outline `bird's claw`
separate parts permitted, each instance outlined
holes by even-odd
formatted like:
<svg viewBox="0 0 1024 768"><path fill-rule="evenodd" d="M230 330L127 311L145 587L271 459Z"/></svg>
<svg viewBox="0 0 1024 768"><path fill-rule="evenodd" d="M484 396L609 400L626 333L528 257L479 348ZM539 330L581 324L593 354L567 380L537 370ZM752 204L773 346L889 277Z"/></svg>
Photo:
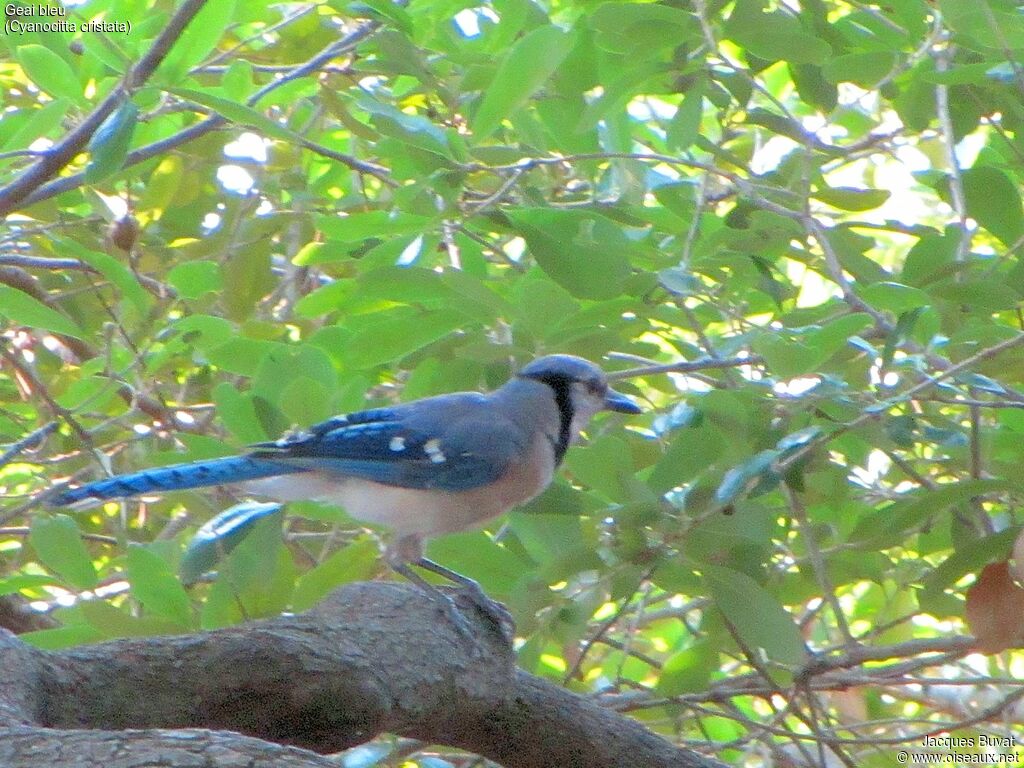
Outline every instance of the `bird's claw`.
<svg viewBox="0 0 1024 768"><path fill-rule="evenodd" d="M456 603L450 596L439 593L446 616L457 632L466 640L470 642L475 646L477 642L476 636L473 632L469 622L460 610Z"/></svg>
<svg viewBox="0 0 1024 768"><path fill-rule="evenodd" d="M488 619L498 630L506 644L511 645L515 637L515 622L512 615L503 604L488 597L479 586L474 584L464 586L461 591L472 603L474 607Z"/></svg>

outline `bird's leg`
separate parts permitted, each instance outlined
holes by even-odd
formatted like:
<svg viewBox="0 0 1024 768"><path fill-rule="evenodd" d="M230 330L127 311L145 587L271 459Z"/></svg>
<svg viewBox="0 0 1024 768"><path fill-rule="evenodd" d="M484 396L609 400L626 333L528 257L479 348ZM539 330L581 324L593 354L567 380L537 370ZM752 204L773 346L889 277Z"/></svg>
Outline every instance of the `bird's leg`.
<svg viewBox="0 0 1024 768"><path fill-rule="evenodd" d="M398 537L391 542L385 553L385 558L394 571L400 574L442 603L450 621L463 636L473 637L467 621L451 598L424 579L410 567L411 563L443 577L458 586L470 599L474 606L493 622L507 643L511 644L514 638L514 621L504 606L488 598L477 582L424 557L422 536L411 534Z"/></svg>
<svg viewBox="0 0 1024 768"><path fill-rule="evenodd" d="M385 558L393 570L403 576L441 604L446 615L459 634L476 644L476 640L468 622L452 598L427 581L419 574L411 568L409 564L417 562L423 557L424 542L422 536L415 533L397 537L390 543L385 552Z"/></svg>
<svg viewBox="0 0 1024 768"><path fill-rule="evenodd" d="M475 607L491 620L499 630L506 641L511 644L515 636L515 625L513 617L504 605L489 598L476 581L425 557L420 557L415 564L424 569L439 575L460 586L472 601Z"/></svg>

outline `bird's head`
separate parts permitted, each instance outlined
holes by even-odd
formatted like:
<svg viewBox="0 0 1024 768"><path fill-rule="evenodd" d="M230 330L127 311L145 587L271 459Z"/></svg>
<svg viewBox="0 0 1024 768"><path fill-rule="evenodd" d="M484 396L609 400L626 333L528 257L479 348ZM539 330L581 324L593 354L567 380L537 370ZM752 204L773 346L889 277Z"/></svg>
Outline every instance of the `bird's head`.
<svg viewBox="0 0 1024 768"><path fill-rule="evenodd" d="M605 373L596 365L585 359L570 355L556 354L542 357L530 362L517 373L517 378L536 380L551 387L564 422L573 436L577 435L587 424L592 416L598 412L608 410L632 414L642 413L641 408L627 396L612 389L609 385Z"/></svg>

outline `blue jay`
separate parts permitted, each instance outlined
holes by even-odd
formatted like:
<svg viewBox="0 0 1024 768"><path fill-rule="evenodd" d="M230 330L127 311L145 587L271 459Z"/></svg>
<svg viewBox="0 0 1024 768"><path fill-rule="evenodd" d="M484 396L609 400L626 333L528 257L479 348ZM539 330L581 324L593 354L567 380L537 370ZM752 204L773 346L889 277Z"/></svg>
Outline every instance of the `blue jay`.
<svg viewBox="0 0 1024 768"><path fill-rule="evenodd" d="M571 355L550 355L533 360L493 393L461 392L334 417L303 432L256 445L244 455L163 467L101 480L57 494L54 504L65 505L164 491L228 484L281 501L312 499L341 505L355 519L388 527L395 535L385 554L388 562L397 572L433 591L409 566L410 562L470 589L477 605L493 616L494 608L475 582L423 557L426 538L475 527L535 497L549 485L569 446L598 411L609 410L634 414L642 411L632 400L610 388L600 367Z"/></svg>

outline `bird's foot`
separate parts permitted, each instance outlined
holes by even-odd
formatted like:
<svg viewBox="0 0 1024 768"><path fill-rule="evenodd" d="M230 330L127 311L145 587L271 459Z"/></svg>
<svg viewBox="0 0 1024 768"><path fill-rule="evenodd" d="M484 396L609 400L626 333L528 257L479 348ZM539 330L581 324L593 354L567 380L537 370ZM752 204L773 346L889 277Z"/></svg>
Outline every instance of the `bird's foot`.
<svg viewBox="0 0 1024 768"><path fill-rule="evenodd" d="M477 610L481 613L496 627L506 644L511 645L515 637L515 622L513 616L503 604L488 597L477 583L473 582L462 586L460 594L465 595Z"/></svg>
<svg viewBox="0 0 1024 768"><path fill-rule="evenodd" d="M439 591L435 591L432 596L438 598L443 611L448 621L462 638L469 643L475 648L478 644L478 640L469 621L465 617L452 597Z"/></svg>
<svg viewBox="0 0 1024 768"><path fill-rule="evenodd" d="M466 600L493 625L506 645L511 647L515 637L515 622L510 612L500 603L489 598L477 582L428 559L422 558L415 563L421 567L444 577L458 586L457 596ZM472 641L473 645L480 649L481 645L469 622L453 598L425 580L404 561L397 559L391 562L392 568L425 591L441 604L448 620L461 636Z"/></svg>
<svg viewBox="0 0 1024 768"><path fill-rule="evenodd" d="M476 651L480 651L480 643L469 622L452 597L425 580L404 562L391 563L393 568L422 590L441 607L443 612L450 623L461 637L468 642ZM474 606L478 605L477 600L471 597Z"/></svg>

